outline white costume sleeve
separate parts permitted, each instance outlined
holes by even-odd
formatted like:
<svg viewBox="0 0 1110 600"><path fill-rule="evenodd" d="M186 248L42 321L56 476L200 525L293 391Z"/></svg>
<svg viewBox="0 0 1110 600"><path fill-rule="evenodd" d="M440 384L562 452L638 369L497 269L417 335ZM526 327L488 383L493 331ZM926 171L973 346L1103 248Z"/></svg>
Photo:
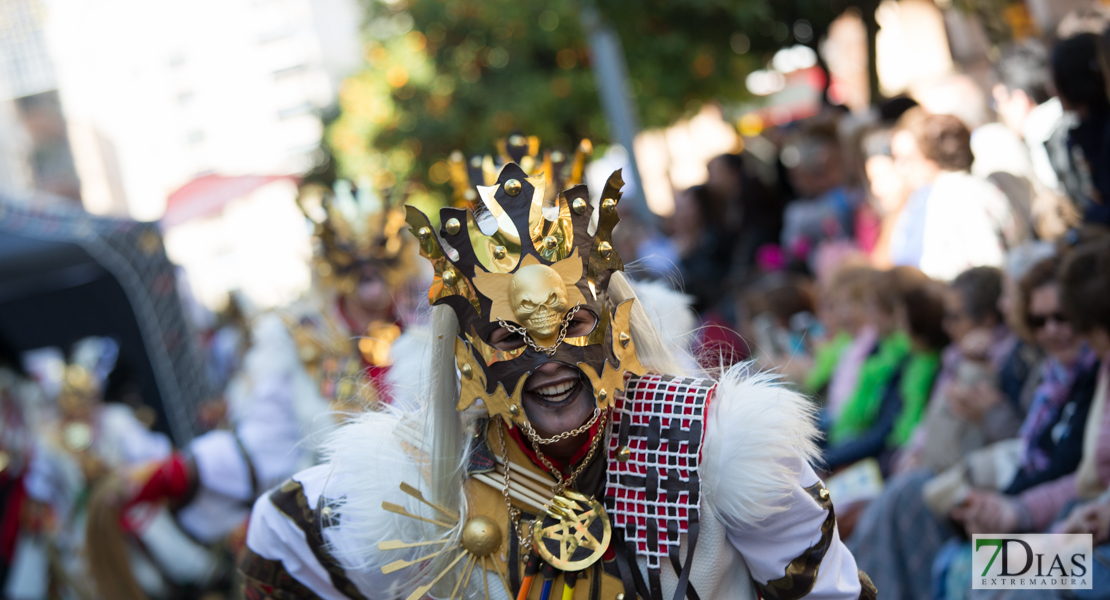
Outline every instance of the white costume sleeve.
<svg viewBox="0 0 1110 600"><path fill-rule="evenodd" d="M704 459L706 500L724 524L729 542L741 553L758 587L789 588L785 596L843 600L860 598L862 587L855 561L840 539L827 503L827 492L809 465L816 454L813 406L807 399L777 384L769 374L750 374L745 365L731 369L721 380L709 406ZM810 589L797 589L801 577L787 578L787 566L796 561L804 562L807 556L819 561Z"/></svg>
<svg viewBox="0 0 1110 600"><path fill-rule="evenodd" d="M789 509L776 513L753 527L728 527L728 539L744 557L753 578L761 585L785 577L787 566L794 560L812 549L824 546L822 526L830 514L804 489L816 486L823 491L820 480L808 465L802 464L798 483L783 503ZM861 596L861 585L856 562L841 540L835 526L822 559L814 586L804 598L821 599L855 599Z"/></svg>
<svg viewBox="0 0 1110 600"><path fill-rule="evenodd" d="M304 531L272 503L270 497L276 490L272 490L259 498L251 515L247 538L247 548L264 559L280 562L285 571L300 583L325 600L348 600L346 596L336 589L328 573L312 551ZM320 483L327 478L328 465L321 465L299 474L293 478L305 485L305 497L311 501L318 499L321 491Z"/></svg>
<svg viewBox="0 0 1110 600"><path fill-rule="evenodd" d="M263 569L252 569L250 552L267 561L275 562L301 585L323 598L346 598L335 583L338 576L368 599L405 597L412 585L413 573L409 568L384 575L380 567L397 559L413 560L428 552L421 547L383 552L376 547L380 541L433 539L441 530L410 519L400 518L382 510L382 501L388 501L403 506L411 513L433 518L428 508L400 490L402 481L423 485L420 468L402 448L394 433L399 421L389 413L366 413L354 422L338 429L328 443L331 462L297 473L290 483L267 493L257 501L252 512L247 538L248 556L241 566L248 580L274 573L277 565L272 564ZM319 501L322 496L341 505L339 521L324 525L320 523ZM298 514L295 506L312 509L312 515ZM301 494L303 499L289 500ZM328 564L322 565L320 555Z"/></svg>
<svg viewBox="0 0 1110 600"><path fill-rule="evenodd" d="M189 452L196 466L197 490L191 502L177 512L178 523L192 536L203 543L212 543L224 537L247 519L256 492L249 465L232 431L218 430L204 434L189 444Z"/></svg>

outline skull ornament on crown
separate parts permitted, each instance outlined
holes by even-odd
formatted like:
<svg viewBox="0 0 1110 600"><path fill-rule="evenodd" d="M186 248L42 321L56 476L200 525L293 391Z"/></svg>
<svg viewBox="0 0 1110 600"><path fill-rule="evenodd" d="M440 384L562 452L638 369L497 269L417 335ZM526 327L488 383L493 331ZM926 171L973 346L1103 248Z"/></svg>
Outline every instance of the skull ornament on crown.
<svg viewBox="0 0 1110 600"><path fill-rule="evenodd" d="M618 170L609 177L597 206L591 205L586 185L577 185L557 194L547 193L544 174L529 177L519 165L510 162L502 169L494 185L476 187L480 198L474 209L445 208L440 211L441 229L436 233L426 215L408 205L406 218L420 244L421 254L433 264L435 276L429 292L429 303L451 306L458 318L460 327L456 341L456 362L461 382L457 408L462 411L481 400L491 415L499 415L511 426L528 422L520 401L525 381L535 369L551 360L579 368L589 382L599 410L607 408L613 396L623 388L625 372L644 373L637 359L630 326L632 299L615 306L608 297L609 276L624 266L611 241L612 230L619 220L616 208L624 185ZM498 349L490 341L490 335L502 325L524 337L525 344L513 350ZM567 337L567 324L578 311L590 311L597 324L588 333Z"/></svg>
<svg viewBox="0 0 1110 600"><path fill-rule="evenodd" d="M511 280L509 292L515 315L533 337L544 345L555 336L569 307L567 289L559 274L553 268L538 264L521 267Z"/></svg>

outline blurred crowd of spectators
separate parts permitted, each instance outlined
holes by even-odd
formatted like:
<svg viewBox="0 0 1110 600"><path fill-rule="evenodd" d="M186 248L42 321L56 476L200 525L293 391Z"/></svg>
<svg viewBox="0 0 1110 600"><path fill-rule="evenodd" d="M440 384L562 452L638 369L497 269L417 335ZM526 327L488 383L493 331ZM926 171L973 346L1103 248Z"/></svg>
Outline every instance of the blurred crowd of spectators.
<svg viewBox="0 0 1110 600"><path fill-rule="evenodd" d="M1110 38L1089 18L1081 29L1048 45L1034 39L1003 50L985 90L962 75L937 85L942 103L898 97L874 109L867 119L830 107L812 119L763 132L740 153L721 156L709 163L707 183L680 192L666 232L685 286L704 320L699 342L707 360L752 360L813 395L820 407L825 462L816 466L829 476L857 483L837 506L841 534L885 598L961 598L981 592L967 589L971 557L969 534L1061 531L1093 533L1099 555L1110 556L1110 411L1105 410L1110 373L1110 103ZM1110 595L1110 570L1097 564L1090 598Z"/></svg>

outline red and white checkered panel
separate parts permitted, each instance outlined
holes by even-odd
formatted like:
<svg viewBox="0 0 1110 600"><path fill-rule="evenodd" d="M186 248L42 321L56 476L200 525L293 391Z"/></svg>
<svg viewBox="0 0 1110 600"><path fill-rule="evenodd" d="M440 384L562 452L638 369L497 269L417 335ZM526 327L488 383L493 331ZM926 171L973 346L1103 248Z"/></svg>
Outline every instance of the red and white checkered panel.
<svg viewBox="0 0 1110 600"><path fill-rule="evenodd" d="M705 406L716 382L709 379L682 378L668 375L649 374L642 377L627 375L625 392L615 398L608 453L606 507L613 529L623 532L625 542L635 542L638 554L647 558L649 568L659 569L660 560L679 547L681 535L687 532L691 518L696 519L700 500L699 456L704 433ZM626 463L618 461L618 453L626 445L632 452Z"/></svg>

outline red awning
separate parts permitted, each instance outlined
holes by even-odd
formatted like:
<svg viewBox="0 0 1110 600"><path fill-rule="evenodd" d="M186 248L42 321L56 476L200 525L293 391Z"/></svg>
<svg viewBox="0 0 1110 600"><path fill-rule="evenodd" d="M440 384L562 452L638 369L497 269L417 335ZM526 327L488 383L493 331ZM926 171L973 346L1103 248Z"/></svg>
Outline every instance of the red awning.
<svg viewBox="0 0 1110 600"><path fill-rule="evenodd" d="M194 219L217 214L222 211L225 205L234 199L243 197L263 186L278 180L297 181L294 176L226 176L212 174L199 177L187 183L172 193L168 198L165 212L161 220L163 227L171 227Z"/></svg>

